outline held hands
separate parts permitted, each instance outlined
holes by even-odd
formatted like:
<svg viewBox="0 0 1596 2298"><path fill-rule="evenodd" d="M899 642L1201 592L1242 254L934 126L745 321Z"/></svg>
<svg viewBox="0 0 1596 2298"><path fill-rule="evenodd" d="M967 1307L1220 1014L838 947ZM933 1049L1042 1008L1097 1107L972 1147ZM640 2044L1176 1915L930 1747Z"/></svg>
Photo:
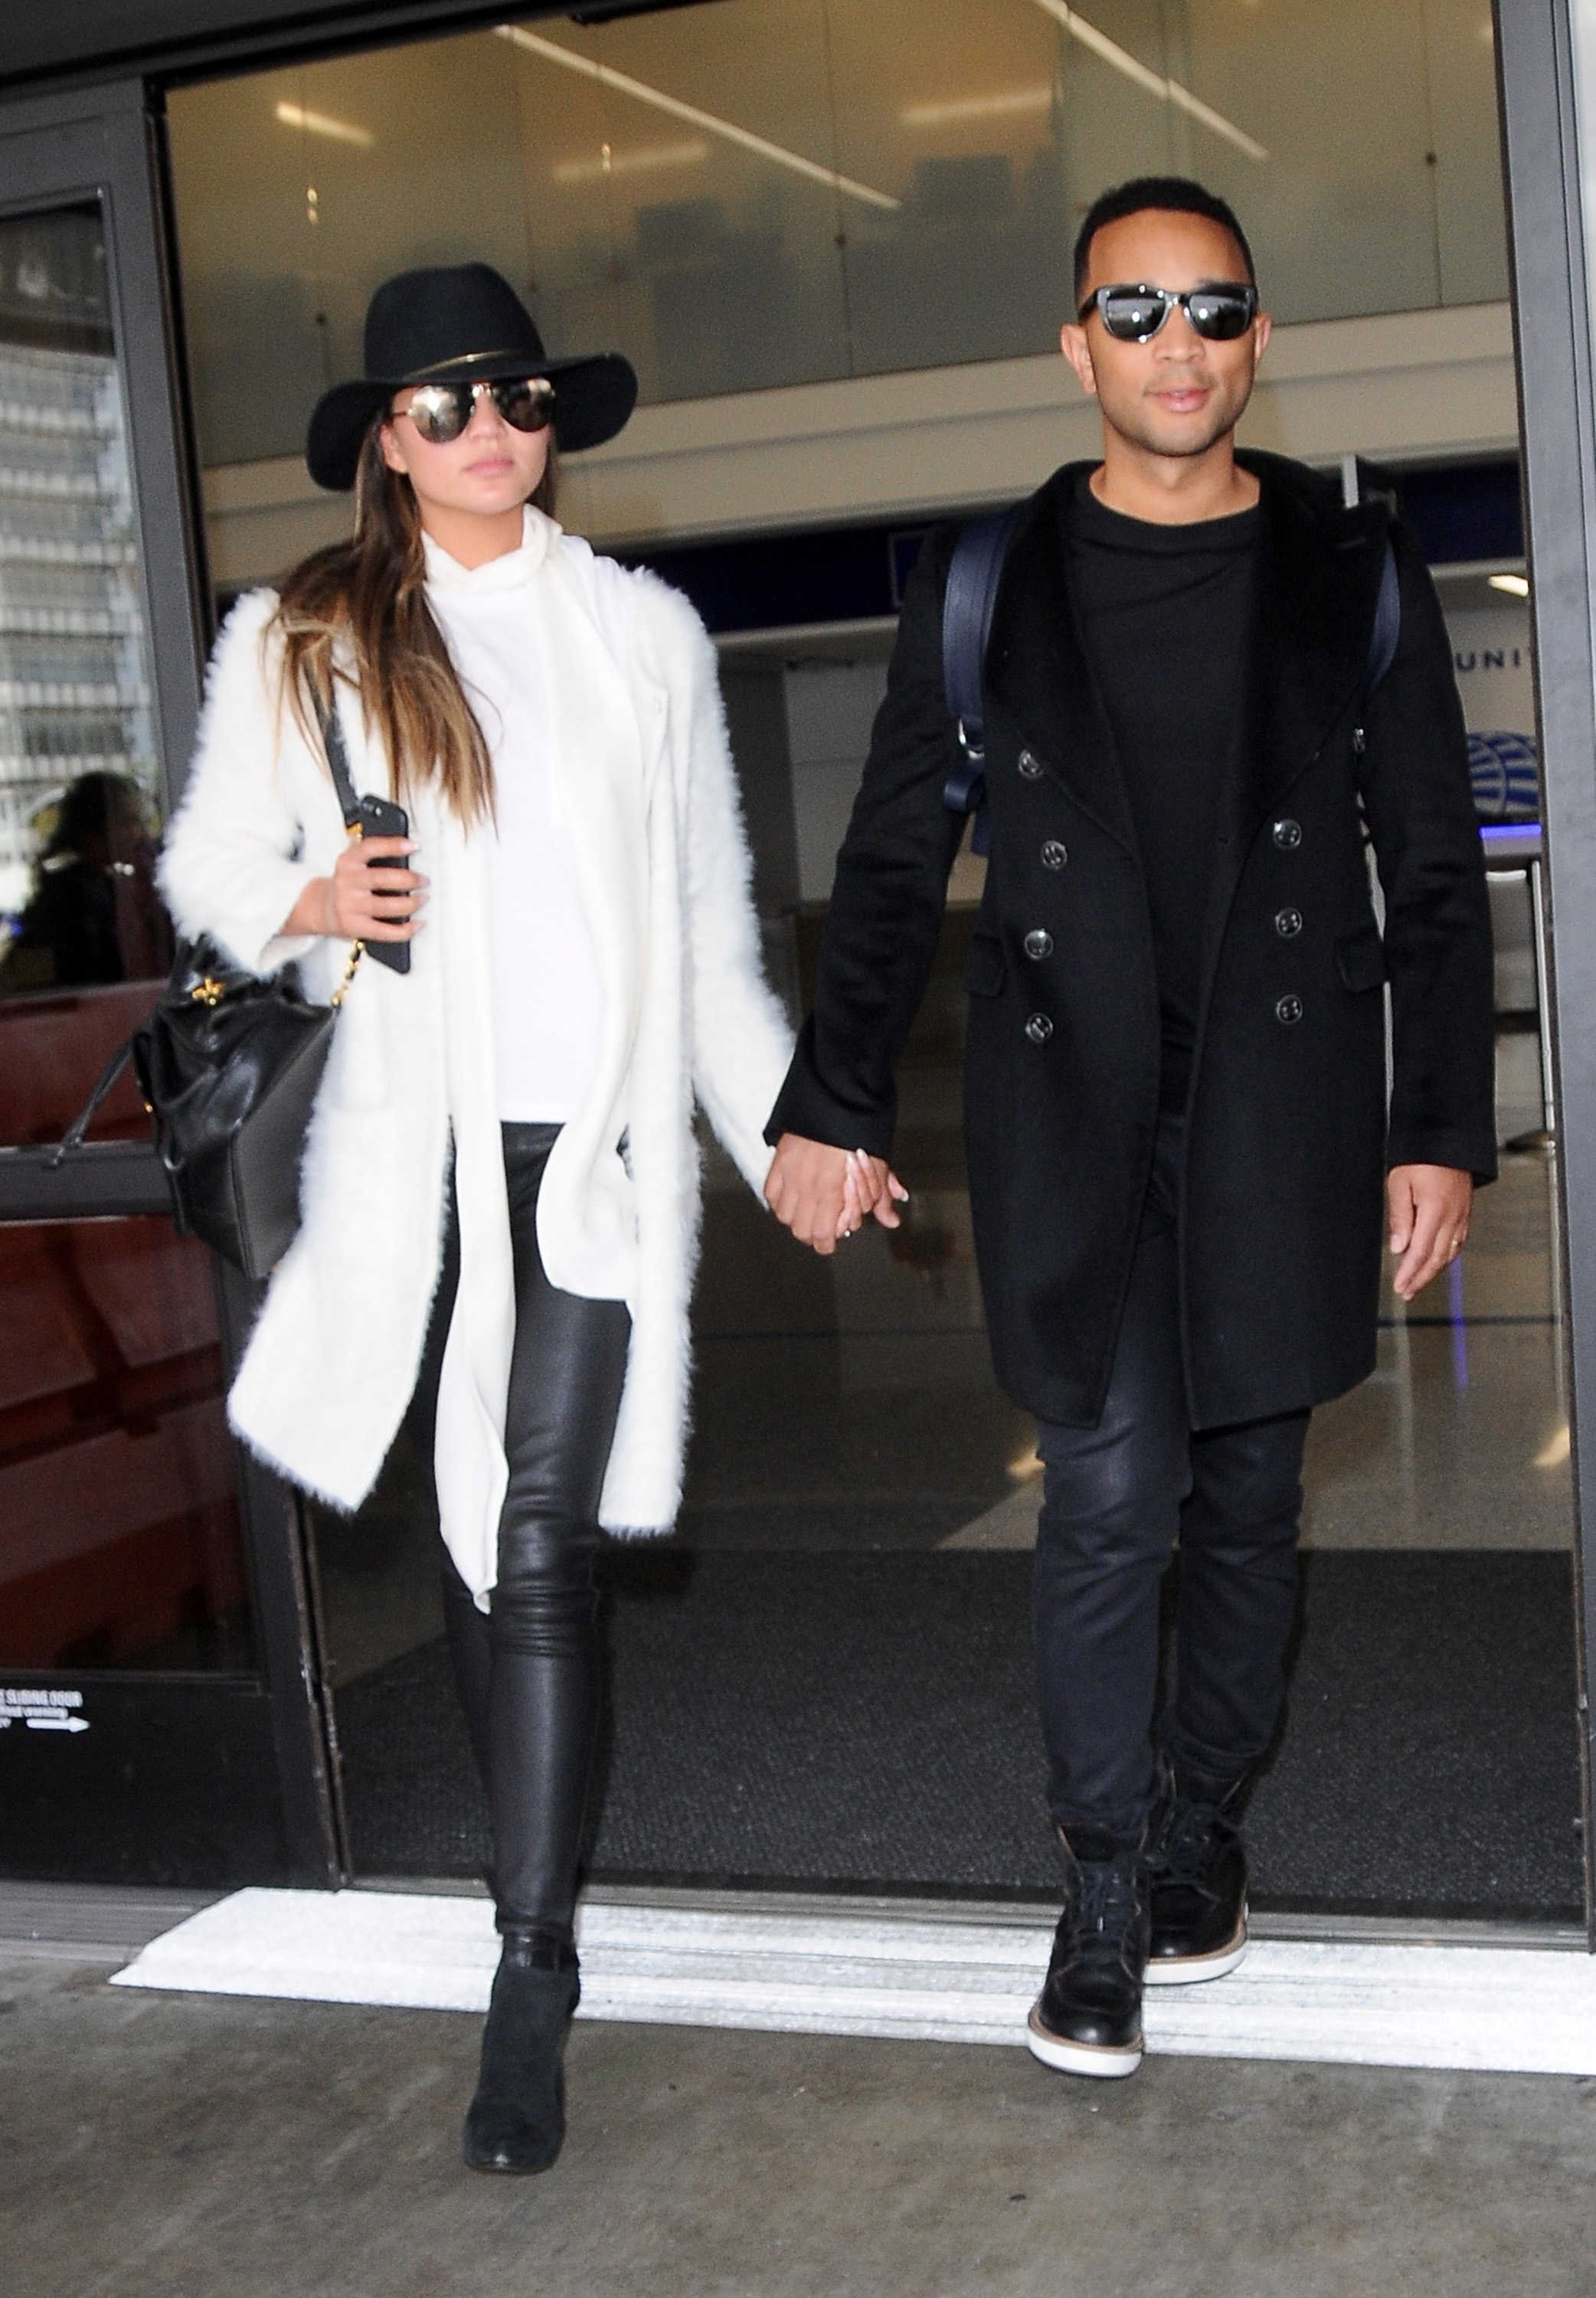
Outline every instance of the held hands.
<svg viewBox="0 0 1596 2298"><path fill-rule="evenodd" d="M780 1137L764 1191L771 1210L797 1239L824 1256L833 1253L839 1239L856 1232L869 1214L886 1228L902 1225L897 1205L907 1202L908 1191L884 1161L860 1150L850 1152L789 1133Z"/></svg>
<svg viewBox="0 0 1596 2298"><path fill-rule="evenodd" d="M403 864L404 857L418 851L414 839L389 837L351 838L340 853L332 877L313 879L306 885L280 930L283 936L319 935L337 939L397 942L411 940L419 928L428 880Z"/></svg>
<svg viewBox="0 0 1596 2298"><path fill-rule="evenodd" d="M828 1256L841 1238L856 1232L867 1214L889 1229L902 1225L897 1204L907 1202L908 1191L884 1161L785 1133L781 1137L764 1191L770 1208L798 1241ZM1392 1283L1399 1297L1409 1302L1459 1255L1468 1236L1475 1184L1469 1173L1448 1167L1414 1163L1392 1169L1387 1178L1391 1252L1401 1257Z"/></svg>
<svg viewBox="0 0 1596 2298"><path fill-rule="evenodd" d="M1386 1176L1391 1252L1401 1257L1393 1279L1393 1290L1405 1302L1410 1301L1459 1254L1468 1235L1474 1186L1470 1173L1427 1163L1394 1166Z"/></svg>

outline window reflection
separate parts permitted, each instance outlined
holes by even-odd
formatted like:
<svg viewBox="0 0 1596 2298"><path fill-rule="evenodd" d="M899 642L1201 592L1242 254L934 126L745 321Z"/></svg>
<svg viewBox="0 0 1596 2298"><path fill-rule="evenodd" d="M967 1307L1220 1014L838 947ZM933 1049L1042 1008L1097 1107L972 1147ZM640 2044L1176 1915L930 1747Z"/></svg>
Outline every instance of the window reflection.
<svg viewBox="0 0 1596 2298"><path fill-rule="evenodd" d="M0 965L0 996L38 988L74 988L153 976L170 968L172 939L153 887L155 847L147 802L136 782L127 774L91 768L69 785L56 802L34 818L39 843L28 900L16 919Z"/></svg>
<svg viewBox="0 0 1596 2298"><path fill-rule="evenodd" d="M485 258L525 291L550 345L612 343L633 360L646 401L666 401L1046 351L1067 307L1069 250L1080 213L1102 187L1139 172L1198 173L1245 215L1277 318L1302 321L1500 299L1507 287L1489 14L1478 0L1297 0L1263 9L1216 0L717 0L594 24L555 17L172 93L170 115L203 459L213 465L300 455L306 411L325 384L359 369L360 314L377 280L407 264Z"/></svg>
<svg viewBox="0 0 1596 2298"><path fill-rule="evenodd" d="M202 1246L178 1239L168 1219L139 1219L0 1226L0 1666L32 1668L236 1668L250 1665L248 1611L233 1447L226 1425L212 1264Z"/></svg>
<svg viewBox="0 0 1596 2298"><path fill-rule="evenodd" d="M158 774L128 466L106 289L103 234L97 203L82 203L40 215L0 219L0 1146L54 1140L64 1131L107 1056L148 1009L171 963L171 934L153 890ZM128 1085L105 1106L95 1137L142 1133L144 1116Z"/></svg>

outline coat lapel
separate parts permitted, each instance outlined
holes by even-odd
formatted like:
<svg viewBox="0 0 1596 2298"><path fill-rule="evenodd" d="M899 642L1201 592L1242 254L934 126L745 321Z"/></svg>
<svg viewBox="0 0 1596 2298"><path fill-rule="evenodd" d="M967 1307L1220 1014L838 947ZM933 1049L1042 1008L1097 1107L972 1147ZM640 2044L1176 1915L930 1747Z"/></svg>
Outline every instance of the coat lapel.
<svg viewBox="0 0 1596 2298"><path fill-rule="evenodd" d="M617 1076L641 999L642 957L648 915L648 857L646 831L646 732L629 665L624 670L612 654L561 553L552 551L539 576L548 586L546 609L533 626L550 706L551 760L558 803L572 834L582 898L606 1000L606 1054L616 1061Z"/></svg>
<svg viewBox="0 0 1596 2298"><path fill-rule="evenodd" d="M1029 502L1011 542L999 587L986 665L989 697L1015 723L1023 742L1063 783L1083 811L1125 846L1136 847L1132 820L1110 727L1091 674L1070 599L1064 547L1064 511L1084 465L1071 465L1059 471Z"/></svg>
<svg viewBox="0 0 1596 2298"><path fill-rule="evenodd" d="M1221 793L1204 932L1199 1013L1202 1029L1236 889L1261 825L1285 806L1290 788L1318 756L1358 691L1365 661L1386 525L1384 512L1373 506L1342 513L1317 506L1286 481L1270 456L1245 454L1237 458L1261 478L1262 521L1245 722Z"/></svg>
<svg viewBox="0 0 1596 2298"><path fill-rule="evenodd" d="M1278 476L1270 457L1239 457L1261 478L1263 517L1249 686L1250 711L1227 807L1232 849L1243 854L1258 827L1280 804L1287 789L1317 756L1357 693L1365 659L1385 525L1385 513L1374 505L1346 512L1319 508Z"/></svg>

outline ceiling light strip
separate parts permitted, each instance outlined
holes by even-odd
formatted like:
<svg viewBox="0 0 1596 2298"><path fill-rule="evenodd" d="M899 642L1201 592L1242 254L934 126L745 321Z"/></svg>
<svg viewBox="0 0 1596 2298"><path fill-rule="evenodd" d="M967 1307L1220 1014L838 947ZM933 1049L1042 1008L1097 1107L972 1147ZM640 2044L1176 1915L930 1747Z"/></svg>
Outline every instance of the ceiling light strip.
<svg viewBox="0 0 1596 2298"><path fill-rule="evenodd" d="M514 24L496 27L497 34L525 51L607 86L841 194L886 211L899 211L902 203L895 197L849 178L773 143L740 127L664 93L608 66L583 56Z"/></svg>
<svg viewBox="0 0 1596 2298"><path fill-rule="evenodd" d="M1046 112L1054 102L1054 88L1041 86L981 95L919 103L905 107L898 114L903 125L913 128L931 128L988 118Z"/></svg>
<svg viewBox="0 0 1596 2298"><path fill-rule="evenodd" d="M1036 0L1036 4L1060 24L1077 42L1148 94L1180 109L1259 163L1268 161L1269 153L1261 145L1201 100L1180 83L1151 70L1066 4L1066 0Z"/></svg>
<svg viewBox="0 0 1596 2298"><path fill-rule="evenodd" d="M1167 83L1169 101L1221 138L1230 142L1246 155L1261 164L1269 159L1268 150L1178 82L1170 79Z"/></svg>
<svg viewBox="0 0 1596 2298"><path fill-rule="evenodd" d="M702 141L696 139L673 145L643 148L615 154L606 145L598 158L557 161L550 170L552 179L566 185L603 180L606 177L650 171L700 163L709 157L709 146Z"/></svg>
<svg viewBox="0 0 1596 2298"><path fill-rule="evenodd" d="M372 131L288 102L278 102L275 107L275 117L280 123L294 128L364 149L371 148L375 141Z"/></svg>

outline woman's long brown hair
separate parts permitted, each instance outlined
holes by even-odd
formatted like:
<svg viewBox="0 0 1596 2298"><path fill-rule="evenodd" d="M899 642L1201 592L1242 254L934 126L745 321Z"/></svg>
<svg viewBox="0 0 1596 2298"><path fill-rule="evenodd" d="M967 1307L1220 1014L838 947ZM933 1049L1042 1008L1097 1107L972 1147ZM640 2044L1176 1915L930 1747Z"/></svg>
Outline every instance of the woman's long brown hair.
<svg viewBox="0 0 1596 2298"><path fill-rule="evenodd" d="M425 595L426 566L419 513L409 478L389 468L382 453L380 417L363 442L355 481L355 533L349 540L317 551L296 566L278 585L278 603L267 632L280 631L284 643L283 691L302 732L319 753L315 705L332 700L335 647L348 649L367 725L376 729L389 761L391 795L400 800L432 780L466 827L494 813L491 755ZM552 516L556 489L555 451L550 437L549 461L531 502Z"/></svg>

